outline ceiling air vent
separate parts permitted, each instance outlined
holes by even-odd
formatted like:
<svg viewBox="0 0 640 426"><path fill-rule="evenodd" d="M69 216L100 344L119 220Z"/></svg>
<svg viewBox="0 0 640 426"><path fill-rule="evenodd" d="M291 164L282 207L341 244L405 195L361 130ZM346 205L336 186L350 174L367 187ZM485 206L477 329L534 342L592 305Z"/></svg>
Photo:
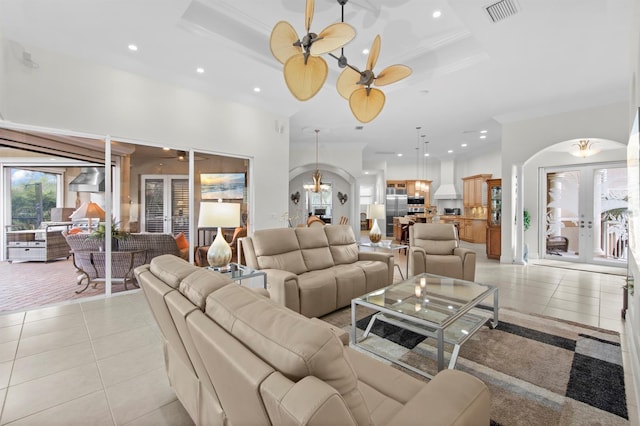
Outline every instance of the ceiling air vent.
<svg viewBox="0 0 640 426"><path fill-rule="evenodd" d="M516 4L514 0L501 0L490 5L485 8L492 22L496 23L516 14L519 11Z"/></svg>

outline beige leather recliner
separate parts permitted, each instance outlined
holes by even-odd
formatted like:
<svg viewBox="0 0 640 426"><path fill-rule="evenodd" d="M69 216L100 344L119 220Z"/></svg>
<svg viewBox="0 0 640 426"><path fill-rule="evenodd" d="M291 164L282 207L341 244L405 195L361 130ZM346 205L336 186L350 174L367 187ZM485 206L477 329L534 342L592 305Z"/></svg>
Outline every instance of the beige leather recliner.
<svg viewBox="0 0 640 426"><path fill-rule="evenodd" d="M410 245L408 263L410 276L427 273L470 281L474 281L475 277L476 253L472 250L459 247L459 241L453 224L419 223L415 223L409 230Z"/></svg>
<svg viewBox="0 0 640 426"><path fill-rule="evenodd" d="M489 424L490 395L486 385L469 374L454 370L444 370L427 383L346 346L346 333L316 318L309 319L269 299L259 292L240 286L218 273L195 267L173 255L155 257L151 264L138 267L136 273L165 339L165 360L170 381L179 399L197 425L391 425L428 424L447 425Z"/></svg>

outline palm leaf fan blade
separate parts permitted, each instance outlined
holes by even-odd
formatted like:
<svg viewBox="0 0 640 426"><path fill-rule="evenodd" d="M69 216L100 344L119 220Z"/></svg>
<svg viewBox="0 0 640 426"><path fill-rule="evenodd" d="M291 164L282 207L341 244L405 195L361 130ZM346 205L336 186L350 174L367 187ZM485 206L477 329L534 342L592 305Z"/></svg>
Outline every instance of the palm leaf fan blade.
<svg viewBox="0 0 640 426"><path fill-rule="evenodd" d="M375 86L382 86L394 83L403 79L411 75L412 71L408 66L402 65L393 65L386 68L380 72L374 81Z"/></svg>
<svg viewBox="0 0 640 426"><path fill-rule="evenodd" d="M288 88L295 98L301 101L305 101L313 97L321 89L325 82L328 74L328 67L324 59L319 57L309 56L305 64L304 54L299 54L288 59L284 67L284 77Z"/></svg>
<svg viewBox="0 0 640 426"><path fill-rule="evenodd" d="M285 21L280 21L273 28L270 38L270 49L272 54L280 63L284 64L291 57L302 52L302 48L299 46L295 46L292 44L299 40L298 36L292 25Z"/></svg>
<svg viewBox="0 0 640 426"><path fill-rule="evenodd" d="M349 105L354 116L362 123L367 123L376 118L381 111L385 103L385 95L381 90L373 88L368 89L362 88L353 92L349 100Z"/></svg>
<svg viewBox="0 0 640 426"><path fill-rule="evenodd" d="M363 86L357 84L360 78L360 73L349 67L346 67L342 72L338 78L336 85L338 93L344 98L348 100L352 93Z"/></svg>
<svg viewBox="0 0 640 426"><path fill-rule="evenodd" d="M314 14L314 0L307 0L306 2L305 15L305 28L307 33L309 33Z"/></svg>
<svg viewBox="0 0 640 426"><path fill-rule="evenodd" d="M355 37L356 33L355 29L347 23L336 23L327 27L318 34L319 39L315 41L310 48L310 54L317 56L333 51L342 47L351 41Z"/></svg>
<svg viewBox="0 0 640 426"><path fill-rule="evenodd" d="M373 43L368 57L366 69L368 70L372 70L377 62L379 56L381 41L380 35L377 35Z"/></svg>

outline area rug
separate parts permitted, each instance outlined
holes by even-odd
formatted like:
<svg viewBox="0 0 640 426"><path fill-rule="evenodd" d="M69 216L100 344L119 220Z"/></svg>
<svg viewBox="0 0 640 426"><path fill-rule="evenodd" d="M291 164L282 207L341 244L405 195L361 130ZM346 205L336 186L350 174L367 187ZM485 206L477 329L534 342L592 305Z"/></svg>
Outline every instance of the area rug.
<svg viewBox="0 0 640 426"><path fill-rule="evenodd" d="M528 315L502 308L500 312L500 322L496 330L484 326L462 346L455 368L478 377L490 388L492 425L629 425L619 333L552 319L545 317ZM433 340L382 322L376 322L370 336L362 343L430 374L436 373L436 356ZM346 308L321 319L346 330L350 328L350 309ZM371 313L359 308L357 318L358 334L361 335Z"/></svg>

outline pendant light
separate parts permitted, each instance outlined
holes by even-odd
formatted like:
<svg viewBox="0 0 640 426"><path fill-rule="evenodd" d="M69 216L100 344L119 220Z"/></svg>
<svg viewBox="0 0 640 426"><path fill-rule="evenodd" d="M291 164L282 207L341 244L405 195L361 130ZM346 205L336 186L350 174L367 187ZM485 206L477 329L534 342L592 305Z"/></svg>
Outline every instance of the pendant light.
<svg viewBox="0 0 640 426"><path fill-rule="evenodd" d="M319 134L320 130L315 128L316 140L316 166L314 171L312 175L312 179L313 183L311 184L304 185L304 189L308 191L316 193L328 190L328 185L322 184L322 175L319 170L318 155L319 150L318 145Z"/></svg>
<svg viewBox="0 0 640 426"><path fill-rule="evenodd" d="M415 193L415 197L418 198L422 187L422 183L420 179L419 167L420 161L420 132L421 126L417 126L416 129L417 134L416 155L416 172Z"/></svg>

